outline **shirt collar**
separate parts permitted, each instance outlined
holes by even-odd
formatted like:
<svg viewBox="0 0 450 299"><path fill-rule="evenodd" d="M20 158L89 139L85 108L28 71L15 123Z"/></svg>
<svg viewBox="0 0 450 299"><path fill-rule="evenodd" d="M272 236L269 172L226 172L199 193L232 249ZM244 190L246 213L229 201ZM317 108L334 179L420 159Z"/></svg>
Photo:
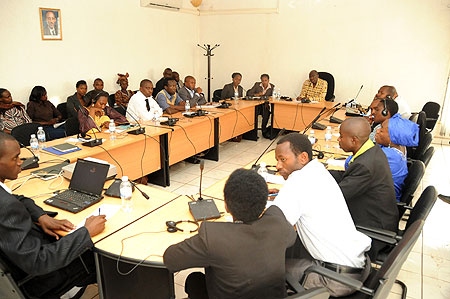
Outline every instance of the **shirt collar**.
<svg viewBox="0 0 450 299"><path fill-rule="evenodd" d="M361 155L368 150L374 146L374 144L369 138L361 147L357 152L351 159L349 162L349 166L354 160L354 159Z"/></svg>
<svg viewBox="0 0 450 299"><path fill-rule="evenodd" d="M10 190L4 183L0 182L0 186L6 191L11 194L12 194L11 188Z"/></svg>

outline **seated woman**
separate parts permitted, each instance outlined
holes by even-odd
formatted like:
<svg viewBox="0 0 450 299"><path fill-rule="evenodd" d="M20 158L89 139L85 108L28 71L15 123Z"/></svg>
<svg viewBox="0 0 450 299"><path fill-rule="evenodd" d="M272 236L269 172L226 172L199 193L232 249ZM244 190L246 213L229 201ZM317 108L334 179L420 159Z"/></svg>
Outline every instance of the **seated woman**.
<svg viewBox="0 0 450 299"><path fill-rule="evenodd" d="M92 104L88 108L84 107L78 111L78 117L80 124L80 131L82 134L94 131L98 132L102 130L102 128L109 128L110 119L113 119L116 124L120 124L127 123L127 119L113 108L107 106L108 94L105 92L101 92L92 100Z"/></svg>
<svg viewBox="0 0 450 299"><path fill-rule="evenodd" d="M134 92L130 90L127 90L128 86L128 79L129 75L127 72L125 75L121 74L118 74L119 77L116 83L120 85L121 89L116 92L115 95L115 102L118 107L117 111L122 112L120 113L125 114L126 107L128 106L128 103L131 97L133 96Z"/></svg>
<svg viewBox="0 0 450 299"><path fill-rule="evenodd" d="M10 133L12 129L23 124L32 122L30 118L25 110L25 106L19 102L14 102L12 99L11 93L7 90L3 88L0 88L0 122L2 123L3 131L7 133Z"/></svg>
<svg viewBox="0 0 450 299"><path fill-rule="evenodd" d="M243 97L243 87L239 85L241 84L242 74L236 72L232 74L232 83L226 84L223 88L221 94L221 98L225 100L234 97L235 93L238 93L238 97Z"/></svg>
<svg viewBox="0 0 450 299"><path fill-rule="evenodd" d="M260 82L256 82L252 88L251 89L247 91L247 96L253 96L257 97L262 96L272 96L272 95L275 85L269 82L269 75L267 74L262 74L260 78L261 80Z"/></svg>
<svg viewBox="0 0 450 299"><path fill-rule="evenodd" d="M402 119L400 114L398 113L386 120L381 124L381 128L378 129L375 136L376 143L381 147L387 158L392 174L395 190L397 200L399 201L402 195L404 185L404 181L408 174L406 154L406 147L417 146L419 139L419 128L417 124L406 119Z"/></svg>
<svg viewBox="0 0 450 299"><path fill-rule="evenodd" d="M81 80L76 83L76 93L75 93L67 98L67 110L68 118L75 117L79 116L78 115L78 111L79 111L81 107L86 107L90 105L90 104L89 100L85 96L87 92L87 85L86 81L82 80Z"/></svg>
<svg viewBox="0 0 450 299"><path fill-rule="evenodd" d="M33 122L41 124L43 128L46 133L48 140L51 140L65 137L65 129L64 124L56 128L53 125L61 121L62 115L50 101L48 101L46 89L41 86L35 86L32 90L29 97L29 101L27 105L27 112Z"/></svg>

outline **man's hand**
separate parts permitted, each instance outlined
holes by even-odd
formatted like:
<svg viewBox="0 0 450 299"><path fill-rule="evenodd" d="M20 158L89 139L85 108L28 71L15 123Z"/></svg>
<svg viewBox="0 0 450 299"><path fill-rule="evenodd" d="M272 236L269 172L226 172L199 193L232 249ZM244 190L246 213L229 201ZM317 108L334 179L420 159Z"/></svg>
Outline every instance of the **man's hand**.
<svg viewBox="0 0 450 299"><path fill-rule="evenodd" d="M195 91L197 91L195 92L199 94L202 93L202 89L199 87L197 87Z"/></svg>
<svg viewBox="0 0 450 299"><path fill-rule="evenodd" d="M85 226L88 231L90 236L93 237L100 233L105 229L106 217L105 215L101 215L97 216L92 216L86 219L85 224Z"/></svg>
<svg viewBox="0 0 450 299"><path fill-rule="evenodd" d="M48 216L49 215L45 214L38 218L38 223L41 227L44 232L49 235L55 237L58 241L59 237L59 235L54 231L67 231L67 232L72 230L76 227L69 221L64 219L65 220L57 220Z"/></svg>
<svg viewBox="0 0 450 299"><path fill-rule="evenodd" d="M269 194L268 200L273 201L277 195L271 196L269 195L274 194L278 194L279 193L279 189L275 188L271 188L270 190L269 188Z"/></svg>

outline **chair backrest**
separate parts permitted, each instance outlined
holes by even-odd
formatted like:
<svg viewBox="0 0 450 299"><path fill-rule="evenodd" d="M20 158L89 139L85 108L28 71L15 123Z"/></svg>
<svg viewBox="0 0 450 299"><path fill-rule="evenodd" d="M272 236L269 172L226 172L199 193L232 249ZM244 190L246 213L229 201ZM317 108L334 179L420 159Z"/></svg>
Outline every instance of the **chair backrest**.
<svg viewBox="0 0 450 299"><path fill-rule="evenodd" d="M327 81L328 86L327 89L327 93L325 99L327 101L334 101L335 96L334 95L335 85L335 81L333 75L327 72L318 72L319 76L319 78L324 80Z"/></svg>
<svg viewBox="0 0 450 299"><path fill-rule="evenodd" d="M402 195L399 201L409 205L413 197L415 192L421 181L425 172L425 166L423 162L419 160L412 160L411 164L408 168L408 174L404 182L404 186L402 191ZM400 217L403 215L399 215Z"/></svg>
<svg viewBox="0 0 450 299"><path fill-rule="evenodd" d="M290 296L286 298L293 299L327 299L331 296L330 295L327 289L323 287L316 287L304 291L300 293Z"/></svg>
<svg viewBox="0 0 450 299"><path fill-rule="evenodd" d="M390 253L380 269L371 277L366 281L367 287L375 290L374 298L379 299L388 297L394 283L402 266L406 260L414 245L419 237L423 227L424 221L417 221L410 226L405 232L403 237L395 248Z"/></svg>
<svg viewBox="0 0 450 299"><path fill-rule="evenodd" d="M36 134L39 126L41 126L40 124L36 123L27 123L16 127L11 131L11 135L16 138L17 141L25 146L29 146L30 144L30 135L32 134Z"/></svg>
<svg viewBox="0 0 450 299"><path fill-rule="evenodd" d="M430 161L434 154L435 150L435 148L431 146L425 151L425 153L421 156L419 157L419 161L420 159L425 165L427 167Z"/></svg>
<svg viewBox="0 0 450 299"><path fill-rule="evenodd" d="M12 299L25 298L20 289L18 284L15 279L15 278L19 280L23 278L26 278L26 274L16 266L15 267L4 254L4 253L0 251L0 298L10 298Z"/></svg>
<svg viewBox="0 0 450 299"><path fill-rule="evenodd" d="M213 92L213 96L212 101L214 102L218 102L222 99L221 98L222 89L218 89Z"/></svg>
<svg viewBox="0 0 450 299"><path fill-rule="evenodd" d="M79 134L80 132L79 126L80 128L80 126L78 118L74 117L73 117L66 119L65 128L66 136L70 136Z"/></svg>
<svg viewBox="0 0 450 299"><path fill-rule="evenodd" d="M67 107L67 103L65 102L63 103L61 103L57 105L57 110L61 113L62 117L62 121L66 120L68 118Z"/></svg>
<svg viewBox="0 0 450 299"><path fill-rule="evenodd" d="M412 225L415 221L421 220L425 221L434 205L436 201L438 193L434 186L428 186L422 193L411 211L404 229L408 231L408 227Z"/></svg>
<svg viewBox="0 0 450 299"><path fill-rule="evenodd" d="M417 123L418 117L418 113L412 113L410 117L409 116L409 120L415 123Z"/></svg>
<svg viewBox="0 0 450 299"><path fill-rule="evenodd" d="M423 106L422 111L424 111L426 113L426 117L429 118L433 118L438 119L439 117L440 106L438 103L434 102L428 102Z"/></svg>
<svg viewBox="0 0 450 299"><path fill-rule="evenodd" d="M429 146L425 147L422 145L427 141L423 139L426 137L427 132L426 123L426 115L424 111L420 111L417 115L417 123L419 127L419 143L417 147L407 147L407 157L409 158L418 159L416 154L417 148L421 148L422 152L421 155L428 147Z"/></svg>
<svg viewBox="0 0 450 299"><path fill-rule="evenodd" d="M429 147L432 141L432 135L430 132L426 132L422 137L423 138L419 138L419 144L415 150L411 158L414 159L418 160L426 151Z"/></svg>
<svg viewBox="0 0 450 299"><path fill-rule="evenodd" d="M110 94L108 97L108 105L112 108L114 108L115 104L115 94Z"/></svg>

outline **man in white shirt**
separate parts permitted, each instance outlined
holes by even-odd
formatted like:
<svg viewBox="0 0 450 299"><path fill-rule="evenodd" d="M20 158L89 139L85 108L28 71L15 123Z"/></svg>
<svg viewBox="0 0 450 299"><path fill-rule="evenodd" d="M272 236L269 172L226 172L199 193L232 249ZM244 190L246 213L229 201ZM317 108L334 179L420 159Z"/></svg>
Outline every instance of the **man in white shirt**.
<svg viewBox="0 0 450 299"><path fill-rule="evenodd" d="M388 96L396 101L398 105L398 113L400 113L402 117L403 118L408 120L411 115L411 110L409 106L406 101L401 97L398 94L395 87L393 86L385 85L379 88L377 95L376 93L375 98L379 98L384 99Z"/></svg>
<svg viewBox="0 0 450 299"><path fill-rule="evenodd" d="M160 107L152 97L153 85L151 81L147 79L145 79L140 82L140 88L138 92L132 96L128 104L126 116L129 122L134 122L138 121L144 123L160 117L164 113Z"/></svg>
<svg viewBox="0 0 450 299"><path fill-rule="evenodd" d="M305 135L292 133L285 136L278 141L275 153L277 161L277 169L286 181L281 190L271 189L269 193L279 193L273 201L283 212L290 223L295 226L299 237L310 258L286 259L286 270L299 280L303 278L305 288L310 288L319 286L327 288L332 296L343 296L353 293L352 289L315 273L310 274L306 277L303 276L304 272L310 265L319 265L361 281L366 279L370 271L370 260L365 253L370 249L371 239L365 235L357 231L340 188L334 179L321 163L317 159L312 160L312 145ZM303 250L300 245L297 250Z"/></svg>

